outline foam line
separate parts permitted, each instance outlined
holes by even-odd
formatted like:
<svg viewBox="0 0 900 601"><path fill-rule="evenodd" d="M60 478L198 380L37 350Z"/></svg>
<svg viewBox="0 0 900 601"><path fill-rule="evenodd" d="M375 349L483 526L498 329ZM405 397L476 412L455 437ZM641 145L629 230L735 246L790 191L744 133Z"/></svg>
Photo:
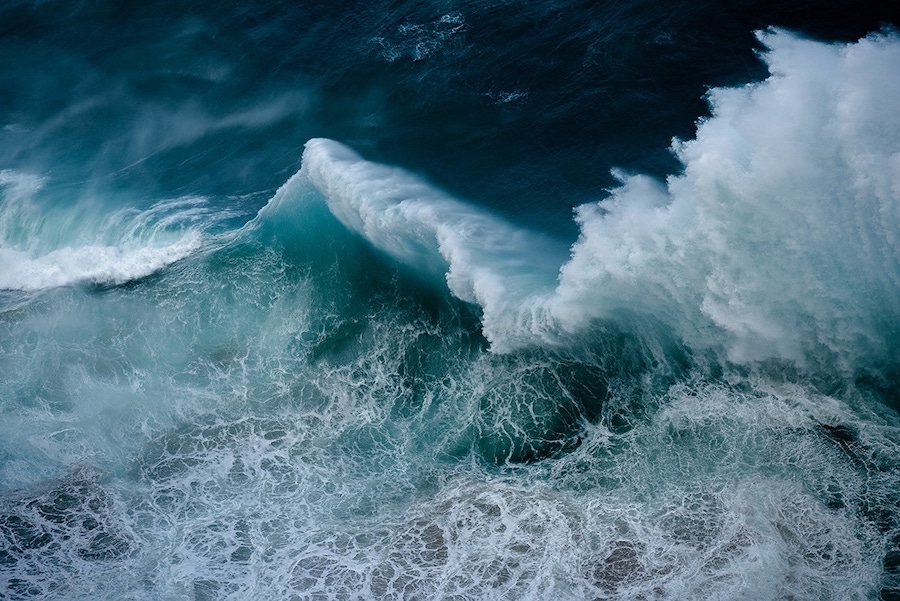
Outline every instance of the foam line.
<svg viewBox="0 0 900 601"><path fill-rule="evenodd" d="M14 250L0 248L0 264L5 265L0 271L0 289L28 291L34 291L84 282L117 285L149 275L189 255L200 246L200 237L194 234L186 236L174 243L158 248L146 247L127 250L114 246L87 246L76 248L66 247L35 258Z"/></svg>

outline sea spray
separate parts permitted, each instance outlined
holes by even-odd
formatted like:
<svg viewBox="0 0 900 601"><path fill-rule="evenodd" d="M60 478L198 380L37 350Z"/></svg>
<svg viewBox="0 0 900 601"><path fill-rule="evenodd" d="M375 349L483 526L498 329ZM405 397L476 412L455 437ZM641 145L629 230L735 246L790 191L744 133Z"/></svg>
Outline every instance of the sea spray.
<svg viewBox="0 0 900 601"><path fill-rule="evenodd" d="M218 223L231 217L229 211L213 211L204 198L189 197L159 201L149 208L123 208L109 213L101 202L90 198L82 198L63 203L52 192L43 190L44 180L35 176L4 171L0 177L0 289L33 292L50 288L82 283L117 285L147 276L191 254L201 246L204 231L213 231Z"/></svg>

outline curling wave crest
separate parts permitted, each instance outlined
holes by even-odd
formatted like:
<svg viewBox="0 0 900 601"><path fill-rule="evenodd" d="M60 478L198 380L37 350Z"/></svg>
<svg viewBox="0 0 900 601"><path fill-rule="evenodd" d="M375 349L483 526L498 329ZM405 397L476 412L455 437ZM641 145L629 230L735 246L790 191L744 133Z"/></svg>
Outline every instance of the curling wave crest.
<svg viewBox="0 0 900 601"><path fill-rule="evenodd" d="M695 140L672 142L685 171L662 182L644 175L617 174L622 183L605 199L576 209L581 232L567 261L557 244L503 222L440 192L405 171L368 162L337 142L319 139L308 141L301 171L322 193L336 218L380 249L426 273L444 273L451 292L482 307L484 332L496 352L561 340L599 320L614 320L623 314L657 317L693 349L721 349L729 361L744 362L773 358L837 367L845 371L890 359L900 335L900 187L900 80L900 41L895 34L872 35L852 45L827 45L776 30L759 34L771 74L764 82L709 92L712 116L698 124Z"/></svg>

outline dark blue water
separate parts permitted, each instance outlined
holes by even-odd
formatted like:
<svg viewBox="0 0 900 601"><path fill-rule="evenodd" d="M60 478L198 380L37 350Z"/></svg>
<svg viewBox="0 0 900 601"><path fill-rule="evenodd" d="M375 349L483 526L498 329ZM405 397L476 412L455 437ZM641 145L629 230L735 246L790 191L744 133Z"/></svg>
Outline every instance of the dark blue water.
<svg viewBox="0 0 900 601"><path fill-rule="evenodd" d="M161 2L144 5L100 2L7 2L0 14L0 599L900 599L900 43L897 13L872 2L613 3L509 2L241 3L239 7Z"/></svg>

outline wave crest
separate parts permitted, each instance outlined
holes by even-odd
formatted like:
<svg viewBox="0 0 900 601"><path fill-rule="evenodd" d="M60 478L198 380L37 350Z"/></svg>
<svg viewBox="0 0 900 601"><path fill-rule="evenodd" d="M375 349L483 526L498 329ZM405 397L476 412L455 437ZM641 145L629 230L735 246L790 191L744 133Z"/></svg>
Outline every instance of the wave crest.
<svg viewBox="0 0 900 601"><path fill-rule="evenodd" d="M307 143L302 169L343 224L389 254L428 273L442 273L454 295L483 307L484 331L496 351L561 340L599 320L612 320L624 313L655 317L692 348L721 349L728 360L741 363L773 358L790 360L802 365L811 360L847 369L888 360L900 334L900 117L895 109L900 103L900 41L896 35L872 35L853 45L827 45L775 30L759 34L772 75L763 82L708 93L713 116L699 123L695 140L672 143L685 171L661 182L647 176L618 174L622 184L601 202L580 206L575 214L582 231L567 260L558 245L451 198L404 171L364 160L335 141L316 139Z"/></svg>

